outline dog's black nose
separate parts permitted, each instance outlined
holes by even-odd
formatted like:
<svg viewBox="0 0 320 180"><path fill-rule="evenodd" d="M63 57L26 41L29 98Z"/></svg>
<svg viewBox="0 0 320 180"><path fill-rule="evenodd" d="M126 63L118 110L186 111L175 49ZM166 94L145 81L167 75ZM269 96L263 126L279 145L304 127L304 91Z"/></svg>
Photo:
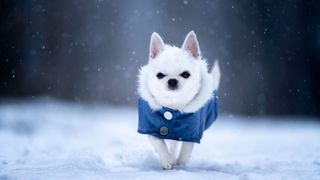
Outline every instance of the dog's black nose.
<svg viewBox="0 0 320 180"><path fill-rule="evenodd" d="M176 79L169 79L168 81L168 85L169 89L173 90L177 88L178 86L178 80Z"/></svg>

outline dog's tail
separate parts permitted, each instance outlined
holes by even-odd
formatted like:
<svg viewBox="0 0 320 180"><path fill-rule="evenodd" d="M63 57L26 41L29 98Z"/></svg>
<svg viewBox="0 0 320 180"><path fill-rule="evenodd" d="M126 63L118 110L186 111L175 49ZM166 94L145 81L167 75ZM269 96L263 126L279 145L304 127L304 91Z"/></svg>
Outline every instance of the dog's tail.
<svg viewBox="0 0 320 180"><path fill-rule="evenodd" d="M210 73L213 77L213 81L214 89L217 90L218 90L220 82L221 74L219 64L217 60L215 61Z"/></svg>

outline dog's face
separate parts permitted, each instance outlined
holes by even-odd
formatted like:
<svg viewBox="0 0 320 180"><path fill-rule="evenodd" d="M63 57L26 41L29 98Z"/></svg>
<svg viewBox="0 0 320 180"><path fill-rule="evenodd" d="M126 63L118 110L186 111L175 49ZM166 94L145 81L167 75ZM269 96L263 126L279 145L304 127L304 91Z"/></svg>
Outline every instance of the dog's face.
<svg viewBox="0 0 320 180"><path fill-rule="evenodd" d="M169 47L166 49L156 57L150 60L148 70L149 68L148 75L147 85L149 88L150 92L155 99L161 106L170 107L176 109L188 103L195 96L198 91L200 87L200 83L201 79L200 74L200 68L195 59L187 52L181 49L172 47Z"/></svg>
<svg viewBox="0 0 320 180"><path fill-rule="evenodd" d="M140 90L140 95L144 96L147 101L152 101L158 105L180 110L191 102L200 91L204 78L208 79L208 75L206 63L201 59L199 45L195 34L192 30L187 36L181 48L169 46L164 44L162 39L157 33L153 33L151 37L149 63L141 69L139 80Z"/></svg>

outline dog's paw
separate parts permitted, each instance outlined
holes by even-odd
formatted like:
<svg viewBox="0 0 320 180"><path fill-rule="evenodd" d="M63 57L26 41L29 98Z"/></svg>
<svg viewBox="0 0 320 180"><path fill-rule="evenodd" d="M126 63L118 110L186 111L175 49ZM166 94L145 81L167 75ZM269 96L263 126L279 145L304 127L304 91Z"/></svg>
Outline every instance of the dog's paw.
<svg viewBox="0 0 320 180"><path fill-rule="evenodd" d="M166 162L162 163L162 169L167 170L173 169L174 167L174 163L172 162Z"/></svg>
<svg viewBox="0 0 320 180"><path fill-rule="evenodd" d="M168 170L173 169L175 164L173 159L170 157L166 158L163 158L161 162L162 167L164 170Z"/></svg>

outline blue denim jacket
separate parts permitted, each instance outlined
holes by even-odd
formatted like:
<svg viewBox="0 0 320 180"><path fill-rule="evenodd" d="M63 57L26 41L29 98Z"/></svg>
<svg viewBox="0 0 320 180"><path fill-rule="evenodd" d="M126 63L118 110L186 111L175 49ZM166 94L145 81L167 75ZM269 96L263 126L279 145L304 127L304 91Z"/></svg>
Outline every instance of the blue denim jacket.
<svg viewBox="0 0 320 180"><path fill-rule="evenodd" d="M201 108L197 111L193 113L182 113L177 110L174 110L169 108L163 107L159 110L156 111L152 110L146 101L140 98L138 102L139 119L138 128L138 132L142 134L147 134L155 136L159 138L165 139L169 139L181 141L186 141L200 143L204 131L216 120L217 116L217 102L218 98L215 90L211 99Z"/></svg>

